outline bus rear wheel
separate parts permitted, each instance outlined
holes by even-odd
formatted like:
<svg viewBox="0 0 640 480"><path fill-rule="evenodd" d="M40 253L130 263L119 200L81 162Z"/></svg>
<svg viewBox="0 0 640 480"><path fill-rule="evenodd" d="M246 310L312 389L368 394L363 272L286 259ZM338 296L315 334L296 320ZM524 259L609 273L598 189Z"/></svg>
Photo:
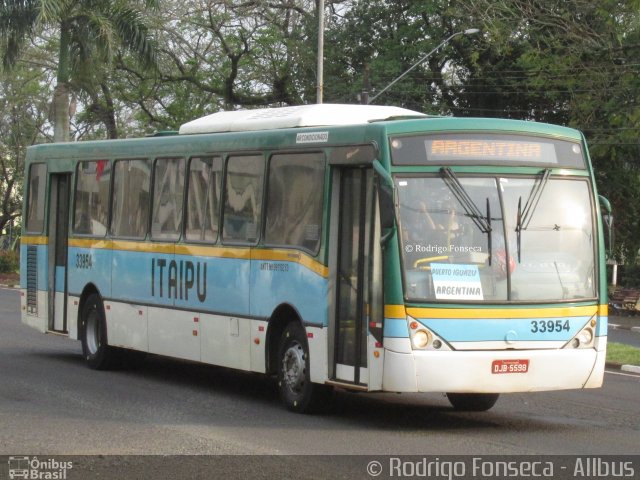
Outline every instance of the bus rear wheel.
<svg viewBox="0 0 640 480"><path fill-rule="evenodd" d="M331 389L324 385L313 384L310 379L309 356L307 340L304 329L297 323L289 323L283 332L280 341L278 352L278 387L281 399L287 409L300 413L307 413L319 410L328 401L331 394Z"/></svg>
<svg viewBox="0 0 640 480"><path fill-rule="evenodd" d="M84 303L81 311L82 329L82 345L83 355L89 367L96 370L101 370L110 368L114 362L116 354L115 350L107 344L106 323L102 302L100 298L97 294L91 294Z"/></svg>
<svg viewBox="0 0 640 480"><path fill-rule="evenodd" d="M488 394L466 393L447 393L447 396L454 409L458 411L473 411L475 412L486 411L492 408L499 398L499 394Z"/></svg>

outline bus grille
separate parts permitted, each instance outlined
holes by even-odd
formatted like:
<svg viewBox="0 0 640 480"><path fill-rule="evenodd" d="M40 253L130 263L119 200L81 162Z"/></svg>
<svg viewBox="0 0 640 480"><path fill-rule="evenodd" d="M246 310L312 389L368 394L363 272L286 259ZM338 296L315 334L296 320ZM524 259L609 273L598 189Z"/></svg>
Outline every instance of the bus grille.
<svg viewBox="0 0 640 480"><path fill-rule="evenodd" d="M27 277L26 281L27 289L27 296L26 300L27 312L30 314L37 315L37 264L38 251L36 246L27 246L27 265L26 269Z"/></svg>

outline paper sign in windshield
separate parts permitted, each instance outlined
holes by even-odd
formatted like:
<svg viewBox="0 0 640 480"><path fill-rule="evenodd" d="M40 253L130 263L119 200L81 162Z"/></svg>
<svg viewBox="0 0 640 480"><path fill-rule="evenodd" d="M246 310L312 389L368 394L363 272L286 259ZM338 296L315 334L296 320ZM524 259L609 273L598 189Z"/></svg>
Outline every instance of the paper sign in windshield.
<svg viewBox="0 0 640 480"><path fill-rule="evenodd" d="M483 300L483 296L478 265L441 264L431 263L431 272L436 298L446 300Z"/></svg>

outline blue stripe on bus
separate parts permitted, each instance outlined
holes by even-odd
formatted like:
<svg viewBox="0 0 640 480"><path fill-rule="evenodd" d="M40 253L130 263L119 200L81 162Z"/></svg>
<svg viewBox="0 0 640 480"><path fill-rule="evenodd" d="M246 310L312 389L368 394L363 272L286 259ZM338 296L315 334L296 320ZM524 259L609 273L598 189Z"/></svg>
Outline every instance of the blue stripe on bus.
<svg viewBox="0 0 640 480"><path fill-rule="evenodd" d="M55 266L55 292L65 293L65 266Z"/></svg>
<svg viewBox="0 0 640 480"><path fill-rule="evenodd" d="M598 320L598 325L597 323L595 335L599 337L605 336L605 338L608 334L608 316L600 316Z"/></svg>
<svg viewBox="0 0 640 480"><path fill-rule="evenodd" d="M568 341L578 333L592 317L586 316L569 318L565 317L554 319L549 318L485 319L417 319L421 323L443 339L450 342L459 342L504 341L508 335L516 341Z"/></svg>
<svg viewBox="0 0 640 480"><path fill-rule="evenodd" d="M268 318L280 304L289 303L296 309L305 322L328 326L328 309L327 300L329 293L328 280L297 262L255 260L232 258L177 255L165 253L151 253L116 250L69 247L69 293L79 295L87 283L94 283L103 296L120 301L214 312L247 317Z"/></svg>
<svg viewBox="0 0 640 480"><path fill-rule="evenodd" d="M322 277L297 262L253 260L251 270L251 284L249 288L251 295L251 316L268 317L280 304L287 303L297 309L304 322L328 326L329 296L329 283L327 279Z"/></svg>
<svg viewBox="0 0 640 480"><path fill-rule="evenodd" d="M394 318L385 318L383 331L384 337L393 338L409 338L409 333L407 324L407 320L404 318L400 319Z"/></svg>
<svg viewBox="0 0 640 480"><path fill-rule="evenodd" d="M547 318L501 319L418 319L421 323L443 339L451 342L462 341L504 341L507 333L512 330L517 334L517 341L567 341L577 334L581 328L592 318L588 316L552 319ZM406 319L386 318L384 326L384 336L392 338L405 338L409 337ZM568 330L564 329L552 332L535 332L531 330L546 328L549 320L553 322L554 331L557 327L555 321L559 320L562 328L568 319ZM608 317L600 317L595 332L595 336L607 336L607 325ZM545 322L545 327L542 327L541 322ZM536 327L531 322L537 322Z"/></svg>
<svg viewBox="0 0 640 480"><path fill-rule="evenodd" d="M92 283L99 291L103 297L111 297L111 250L68 247L68 290L71 294L80 295L87 284Z"/></svg>

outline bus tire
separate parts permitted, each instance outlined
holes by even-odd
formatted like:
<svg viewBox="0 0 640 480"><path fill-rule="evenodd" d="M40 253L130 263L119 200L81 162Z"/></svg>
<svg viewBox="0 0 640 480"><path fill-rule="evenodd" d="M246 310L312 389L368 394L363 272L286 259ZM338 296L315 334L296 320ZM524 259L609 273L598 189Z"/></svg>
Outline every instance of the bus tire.
<svg viewBox="0 0 640 480"><path fill-rule="evenodd" d="M116 359L116 353L115 349L109 346L107 342L106 322L102 302L99 296L94 293L89 296L84 303L81 311L82 329L82 349L84 358L90 368L97 370L103 370L112 367Z"/></svg>
<svg viewBox="0 0 640 480"><path fill-rule="evenodd" d="M292 322L285 327L280 340L278 351L277 375L280 398L287 409L299 413L308 413L317 411L326 404L332 390L324 385L315 384L310 381L309 355L307 339L304 330L298 322Z"/></svg>
<svg viewBox="0 0 640 480"><path fill-rule="evenodd" d="M486 411L492 408L499 398L499 394L460 393L447 393L447 396L454 409L458 411L462 411L477 412Z"/></svg>

